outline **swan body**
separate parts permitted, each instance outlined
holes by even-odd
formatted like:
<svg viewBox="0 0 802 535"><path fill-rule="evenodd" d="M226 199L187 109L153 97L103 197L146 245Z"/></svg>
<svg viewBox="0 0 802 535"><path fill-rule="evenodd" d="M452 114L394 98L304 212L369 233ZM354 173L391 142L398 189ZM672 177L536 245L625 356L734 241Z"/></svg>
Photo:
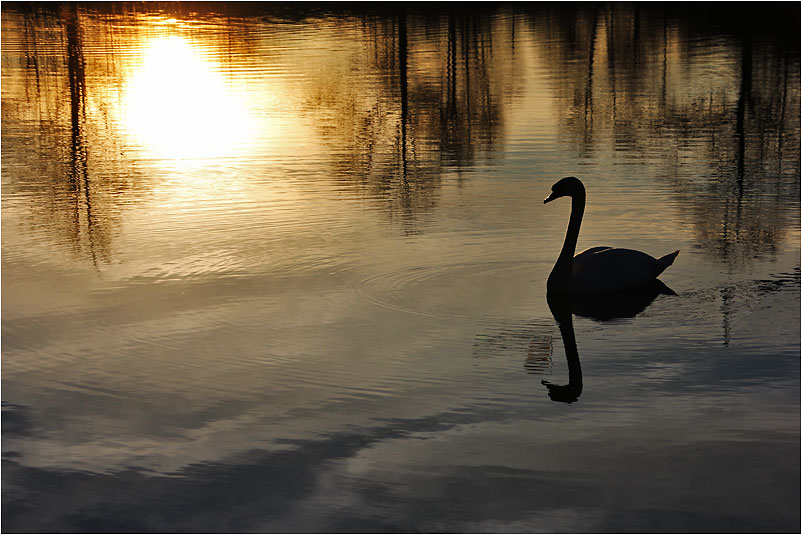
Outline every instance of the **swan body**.
<svg viewBox="0 0 802 535"><path fill-rule="evenodd" d="M562 196L569 196L572 200L572 208L563 248L548 278L547 285L547 293L584 294L632 290L650 284L668 267L672 264L679 251L674 252L657 259L641 251L605 246L587 249L574 256L577 241L584 211L586 194L584 186L580 180L574 177L565 177L553 185L551 195L544 200L544 204Z"/></svg>

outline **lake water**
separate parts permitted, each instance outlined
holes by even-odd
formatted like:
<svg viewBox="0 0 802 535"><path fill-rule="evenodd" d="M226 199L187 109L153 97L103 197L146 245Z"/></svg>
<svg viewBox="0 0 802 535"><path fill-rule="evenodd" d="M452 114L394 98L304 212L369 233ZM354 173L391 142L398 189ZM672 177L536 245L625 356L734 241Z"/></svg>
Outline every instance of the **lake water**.
<svg viewBox="0 0 802 535"><path fill-rule="evenodd" d="M716 9L695 5L620 5L373 6L163 4L25 5L2 3L2 528L4 532L576 532L798 532L800 528L800 102L799 4L738 4ZM595 312L548 306L544 284L564 239L570 202L542 203L554 182L569 174L583 179L589 199L577 250L598 245L630 247L657 256L682 251L660 280L674 291L628 303L615 295L595 304Z"/></svg>

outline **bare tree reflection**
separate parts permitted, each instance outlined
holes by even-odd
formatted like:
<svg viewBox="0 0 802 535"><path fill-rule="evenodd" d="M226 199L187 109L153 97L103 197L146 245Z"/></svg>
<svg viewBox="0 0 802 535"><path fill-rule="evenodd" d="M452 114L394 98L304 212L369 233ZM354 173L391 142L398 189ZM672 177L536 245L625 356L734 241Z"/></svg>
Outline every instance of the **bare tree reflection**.
<svg viewBox="0 0 802 535"><path fill-rule="evenodd" d="M90 261L97 268L111 260L111 239L119 222L113 194L120 187L121 176L107 181L91 162L90 146L94 147L100 159L119 152L111 137L98 130L98 116L90 117L89 106L93 86L88 80L89 67L85 53L86 12L76 4L54 5L18 5L19 12L3 12L4 30L18 30L24 52L25 64L13 66L20 76L4 85L4 107L11 105L14 110L13 120L4 113L3 151L18 168L13 172L16 179L8 182L10 192L20 192L19 201L27 203L30 216L28 223L38 228L43 228L60 244L68 244L71 252ZM6 127L7 122L38 125L38 135L27 137L26 131ZM91 25L94 39L102 35L102 26ZM95 99L94 109L103 109ZM102 137L102 143L91 141ZM4 165L4 174L10 170Z"/></svg>
<svg viewBox="0 0 802 535"><path fill-rule="evenodd" d="M75 230L78 234L74 239L79 242L82 225L86 232L91 258L94 265L98 267L98 255L107 262L109 255L108 248L99 244L107 244L108 240L102 237L103 227L98 225L92 209L92 197L87 164L87 153L88 149L84 133L84 127L86 120L86 77L82 38L78 15L78 9L76 3L63 7L67 45L67 62L70 104L70 154L68 178L69 184L75 204ZM82 211L85 218L85 226L81 222Z"/></svg>
<svg viewBox="0 0 802 535"><path fill-rule="evenodd" d="M546 58L556 84L556 94L563 112L560 124L563 134L584 154L625 149L620 158L627 154L652 161L677 190L681 200L677 205L684 210L704 249L732 264L773 253L792 219L798 216L800 157L798 28L792 32L781 20L798 11L800 6L775 7L760 15L745 13L713 17L703 8L612 4L604 7L585 5L544 9L532 16L533 30L552 45Z"/></svg>
<svg viewBox="0 0 802 535"><path fill-rule="evenodd" d="M503 124L503 99L513 89L516 64L511 46L493 47L493 34L509 32L510 18L493 19L485 13L462 13L455 10L414 12L399 7L390 14L362 13L358 15L362 46L347 65L318 79L312 93L310 112L329 119L319 121L319 128L330 147L337 175L364 188L367 195L388 206L387 214L400 217L406 233L418 232L418 222L436 203L443 168L470 167L480 158L490 160L498 152Z"/></svg>
<svg viewBox="0 0 802 535"><path fill-rule="evenodd" d="M37 176L24 186L40 199L31 203L38 218L51 220L54 232L67 234L75 249L98 265L108 261L120 205L116 192L134 187L122 172L110 177L96 162L124 166L99 93L114 98L122 75L114 57L134 29L149 10L197 16L200 9L210 28L202 37L213 43L224 67L263 69L276 54L283 34L275 29L285 22L315 29L332 28L338 44L326 52L326 60L303 71L303 110L325 142L332 171L344 188L357 189L410 233L419 232L438 201L443 172L492 161L501 151L508 104L522 80L523 64L516 40L532 38L544 50L543 60L552 83L560 135L587 157L596 151L650 162L673 188L702 248L732 264L772 253L798 214L800 160L799 39L780 20L799 6L767 7L765 21L779 20L777 29L761 24L744 25L745 16L704 18L692 7L578 4L466 8L462 6L345 7L304 4L291 7L259 4L100 4L91 6L36 4L3 11L4 32L19 30L25 50L21 84L4 84L4 110L14 108L14 119L38 121L42 135L31 141L37 149L19 153ZM85 52L87 39L107 53L93 57ZM4 153L7 149L17 134L4 126ZM50 150L59 157L39 158Z"/></svg>

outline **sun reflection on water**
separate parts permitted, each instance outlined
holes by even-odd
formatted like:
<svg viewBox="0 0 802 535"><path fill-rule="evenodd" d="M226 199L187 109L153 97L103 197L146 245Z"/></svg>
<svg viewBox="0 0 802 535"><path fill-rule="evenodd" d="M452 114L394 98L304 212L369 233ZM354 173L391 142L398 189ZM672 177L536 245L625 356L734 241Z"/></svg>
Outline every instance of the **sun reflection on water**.
<svg viewBox="0 0 802 535"><path fill-rule="evenodd" d="M140 68L135 71L125 90L125 120L130 134L156 158L179 160L231 157L238 154L254 133L254 123L243 96L237 94L227 82L216 62L204 56L203 52L180 35L154 38L146 45Z"/></svg>

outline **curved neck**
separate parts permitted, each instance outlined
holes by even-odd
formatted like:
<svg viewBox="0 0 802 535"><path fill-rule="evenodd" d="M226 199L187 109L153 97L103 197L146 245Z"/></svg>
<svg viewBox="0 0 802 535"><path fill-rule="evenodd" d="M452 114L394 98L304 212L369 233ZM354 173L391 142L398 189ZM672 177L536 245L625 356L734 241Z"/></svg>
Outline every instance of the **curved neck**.
<svg viewBox="0 0 802 535"><path fill-rule="evenodd" d="M572 202L572 206L570 218L563 246L556 265L566 264L571 266L575 251L585 206L585 192L581 191L571 196Z"/></svg>

